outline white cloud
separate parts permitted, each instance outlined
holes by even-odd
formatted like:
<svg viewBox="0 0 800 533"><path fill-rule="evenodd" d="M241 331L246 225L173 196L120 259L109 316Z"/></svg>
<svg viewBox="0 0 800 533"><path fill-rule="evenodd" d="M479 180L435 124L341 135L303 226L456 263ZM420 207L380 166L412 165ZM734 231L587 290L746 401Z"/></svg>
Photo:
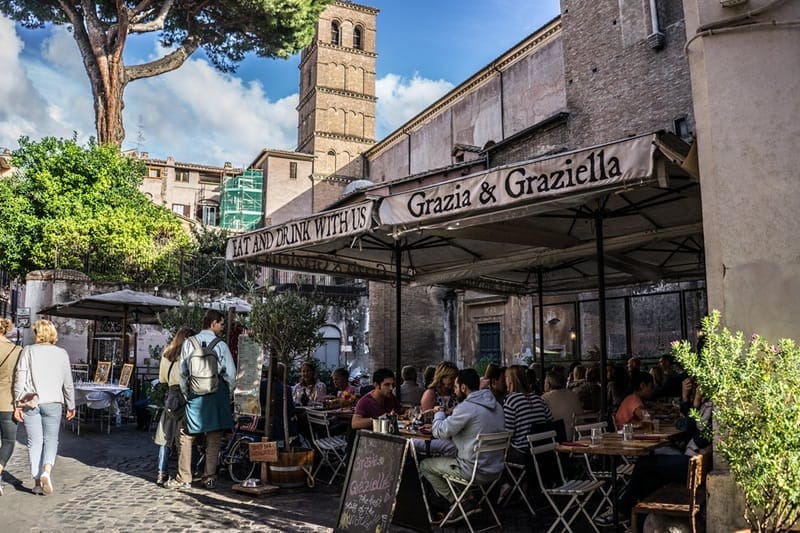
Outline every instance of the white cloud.
<svg viewBox="0 0 800 533"><path fill-rule="evenodd" d="M376 81L376 93L378 100L376 113L377 117L377 135L380 140L399 127L442 96L454 88L453 84L445 80L434 80L422 78L416 73L410 80L391 73Z"/></svg>
<svg viewBox="0 0 800 533"><path fill-rule="evenodd" d="M125 90L124 122L127 134L122 148L136 147L157 158L172 156L179 161L220 166L227 160L238 166L248 165L264 147L291 150L296 146L298 97L297 93L271 100L260 80L246 81L219 72L203 59L191 58L184 65L170 73L131 82ZM36 140L44 136L71 137L74 130L82 143L95 134L92 97L88 79L72 34L62 27L54 27L38 50L27 50L12 21L0 17L0 86L0 147L16 148L19 135L27 135ZM395 74L389 74L377 81L377 135L380 140L454 87L448 81L425 79L416 74L409 79ZM160 57L165 51L154 46L150 59Z"/></svg>
<svg viewBox="0 0 800 533"><path fill-rule="evenodd" d="M126 126L126 147L137 146L140 132L144 139L139 149L149 152L152 157L174 156L179 161L221 165L228 160L236 166L248 165L263 148L293 149L296 141L297 120L296 115L297 93L274 101L269 100L260 81L246 82L238 78L224 75L203 60L190 59L179 69L153 78L138 80L130 84L126 92L126 105L124 117Z"/></svg>
<svg viewBox="0 0 800 533"><path fill-rule="evenodd" d="M29 66L23 62L22 55L25 46L22 40L16 33L13 21L0 16L0 90L0 146L13 149L17 147L17 141L20 136L27 135L33 138L40 138L40 125L47 124L57 128L63 125L48 103L47 98L43 96L32 80Z"/></svg>

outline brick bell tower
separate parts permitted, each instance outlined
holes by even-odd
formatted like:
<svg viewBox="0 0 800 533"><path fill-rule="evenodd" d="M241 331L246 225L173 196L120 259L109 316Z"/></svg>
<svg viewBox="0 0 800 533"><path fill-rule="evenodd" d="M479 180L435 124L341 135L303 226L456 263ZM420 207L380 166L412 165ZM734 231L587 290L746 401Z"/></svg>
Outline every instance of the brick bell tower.
<svg viewBox="0 0 800 533"><path fill-rule="evenodd" d="M315 155L313 178L315 183L343 184L364 176L359 155L375 143L375 133L376 23L377 9L345 1L337 0L323 12L318 21L314 40L302 53L300 65L300 82L297 151Z"/></svg>

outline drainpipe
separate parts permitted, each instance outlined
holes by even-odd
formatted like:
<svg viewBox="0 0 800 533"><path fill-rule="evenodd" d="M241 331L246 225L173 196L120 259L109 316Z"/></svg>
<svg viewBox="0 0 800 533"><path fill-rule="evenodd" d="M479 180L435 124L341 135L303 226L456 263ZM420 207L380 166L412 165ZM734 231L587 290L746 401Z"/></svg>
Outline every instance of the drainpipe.
<svg viewBox="0 0 800 533"><path fill-rule="evenodd" d="M657 9L656 0L650 0L651 28L651 34L647 36L647 41L650 47L655 50L661 50L664 46L665 36L659 29L659 25Z"/></svg>
<svg viewBox="0 0 800 533"><path fill-rule="evenodd" d="M405 129L401 132L407 136L408 148L408 153L407 157L408 161L408 175L412 175L411 168L411 159L412 155L411 142L411 136L409 132Z"/></svg>

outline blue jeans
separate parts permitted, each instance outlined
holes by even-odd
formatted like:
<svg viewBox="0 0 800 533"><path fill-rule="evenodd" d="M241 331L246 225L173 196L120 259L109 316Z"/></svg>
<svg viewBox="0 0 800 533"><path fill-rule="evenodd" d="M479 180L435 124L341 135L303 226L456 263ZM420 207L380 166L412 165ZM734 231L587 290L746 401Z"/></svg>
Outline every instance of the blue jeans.
<svg viewBox="0 0 800 533"><path fill-rule="evenodd" d="M45 403L24 413L24 424L27 435L27 443L32 476L34 480L38 480L43 472L43 465L54 465L57 453L60 427L63 407L61 403Z"/></svg>
<svg viewBox="0 0 800 533"><path fill-rule="evenodd" d="M17 425L13 418L13 412L10 411L6 412L0 412L0 437L2 444L0 447L0 467L4 468L7 462L11 456L15 446L16 441Z"/></svg>
<svg viewBox="0 0 800 533"><path fill-rule="evenodd" d="M159 448L158 461L158 474L168 474L168 461L170 454L170 447L162 444Z"/></svg>

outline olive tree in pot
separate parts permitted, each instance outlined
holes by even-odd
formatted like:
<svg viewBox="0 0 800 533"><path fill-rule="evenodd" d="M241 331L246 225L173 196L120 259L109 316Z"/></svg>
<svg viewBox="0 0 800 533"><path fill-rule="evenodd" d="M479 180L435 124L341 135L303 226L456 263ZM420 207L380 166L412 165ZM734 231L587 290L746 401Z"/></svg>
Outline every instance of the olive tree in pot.
<svg viewBox="0 0 800 533"><path fill-rule="evenodd" d="M720 313L716 310L702 320L705 342L699 354L693 352L688 341L676 341L672 347L673 353L689 375L694 378L714 406L714 451L723 456L744 496L744 517L755 533L786 531L800 519L800 349L792 339L782 339L773 345L755 333L746 341L742 332L732 333L726 328L720 328Z"/></svg>
<svg viewBox="0 0 800 533"><path fill-rule="evenodd" d="M311 359L317 347L322 341L321 327L326 323L326 309L315 304L311 298L296 291L289 291L277 293L270 287L264 295L258 295L251 299L252 309L250 313L250 335L269 356L268 377L268 393L266 411L267 428L271 426L274 415L271 410L272 400L274 396L273 377L278 361L290 368L302 361ZM283 372L283 394L282 411L284 443L289 448L288 398L290 394L286 377L287 373Z"/></svg>

